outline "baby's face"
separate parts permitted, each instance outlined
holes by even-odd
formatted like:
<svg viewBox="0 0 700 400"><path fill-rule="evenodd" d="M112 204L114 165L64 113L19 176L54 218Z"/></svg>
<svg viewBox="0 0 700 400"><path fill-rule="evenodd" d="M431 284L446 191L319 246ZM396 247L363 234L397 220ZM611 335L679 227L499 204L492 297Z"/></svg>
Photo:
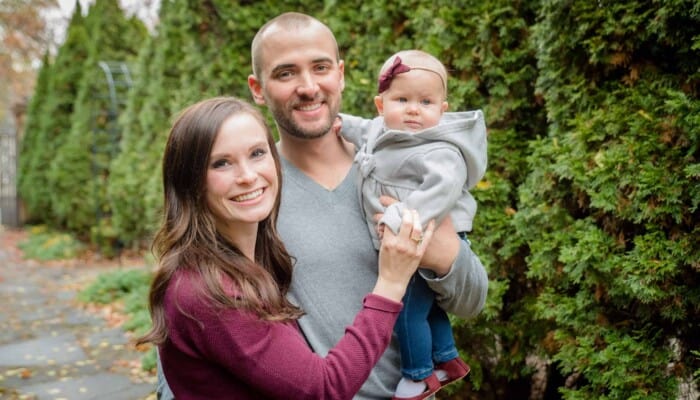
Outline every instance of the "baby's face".
<svg viewBox="0 0 700 400"><path fill-rule="evenodd" d="M391 83L390 88L376 97L375 101L379 114L383 115L386 127L390 129L394 129L412 132L417 132L437 125L443 113L447 108L447 103L444 98L444 90L442 81L437 74L429 71L415 69L408 72L396 75Z"/></svg>

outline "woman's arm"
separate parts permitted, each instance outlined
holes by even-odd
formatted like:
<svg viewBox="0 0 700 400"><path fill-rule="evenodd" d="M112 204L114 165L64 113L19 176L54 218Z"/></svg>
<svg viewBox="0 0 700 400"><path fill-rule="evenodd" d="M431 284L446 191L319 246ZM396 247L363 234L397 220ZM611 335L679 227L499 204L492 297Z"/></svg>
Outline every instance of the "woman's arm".
<svg viewBox="0 0 700 400"><path fill-rule="evenodd" d="M170 335L173 345L183 352L197 354L219 365L240 381L273 398L316 399L324 398L351 399L361 387L375 364L390 342L394 323L402 304L371 294L364 299L363 307L336 346L324 358L312 352L294 323L287 323L263 321L251 314L240 310L212 310L207 304L180 304L184 311L198 317L199 323L181 313L171 321L178 329Z"/></svg>
<svg viewBox="0 0 700 400"><path fill-rule="evenodd" d="M422 232L417 213L407 211L402 223L402 231L399 235L387 234L382 243L379 256L379 273L373 293L364 298L362 308L337 344L323 357L312 352L299 330L295 322L265 321L245 309L217 306L197 288L203 286L195 273L182 273L173 278L166 294L165 309L169 330L168 344L162 348L172 353L161 354L166 375L169 369L176 378L174 382L185 381L180 377L187 376L195 364L200 366L205 377L217 375L219 379L231 379L272 398L315 399L323 398L350 399L356 394L391 340L394 324L402 306L400 302L407 285L432 237L432 225L425 231L423 243L417 244L410 235L420 236ZM165 365L168 359L181 360L192 365ZM211 378L202 378L199 382L204 392L211 383ZM190 374L187 390L198 392Z"/></svg>

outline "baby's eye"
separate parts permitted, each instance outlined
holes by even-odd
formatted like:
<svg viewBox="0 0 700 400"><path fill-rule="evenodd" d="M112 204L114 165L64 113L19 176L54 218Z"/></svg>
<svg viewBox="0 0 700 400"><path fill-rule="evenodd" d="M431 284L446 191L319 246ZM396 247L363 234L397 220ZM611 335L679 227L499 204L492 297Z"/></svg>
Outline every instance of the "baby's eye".
<svg viewBox="0 0 700 400"><path fill-rule="evenodd" d="M253 150L251 156L254 158L258 158L263 157L267 154L267 150L262 148Z"/></svg>
<svg viewBox="0 0 700 400"><path fill-rule="evenodd" d="M406 103L408 101L407 98L403 97L399 97L401 98L398 98L398 101L401 103Z"/></svg>
<svg viewBox="0 0 700 400"><path fill-rule="evenodd" d="M423 99L422 101L421 99L421 104L426 106L431 104L432 103L430 99Z"/></svg>

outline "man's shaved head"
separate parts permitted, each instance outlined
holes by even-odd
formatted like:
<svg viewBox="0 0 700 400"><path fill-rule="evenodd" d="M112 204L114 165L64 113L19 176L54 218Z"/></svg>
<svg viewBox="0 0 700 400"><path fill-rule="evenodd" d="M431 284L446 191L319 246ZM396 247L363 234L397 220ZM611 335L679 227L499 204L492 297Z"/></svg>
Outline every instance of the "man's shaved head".
<svg viewBox="0 0 700 400"><path fill-rule="evenodd" d="M336 50L336 61L340 60L337 42L331 30L324 24L315 18L305 14L294 12L287 12L272 19L262 26L255 35L251 45L251 53L253 73L261 83L263 76L262 71L264 63L262 55L262 45L268 33L283 31L302 30L310 28L321 28L327 32L333 40Z"/></svg>

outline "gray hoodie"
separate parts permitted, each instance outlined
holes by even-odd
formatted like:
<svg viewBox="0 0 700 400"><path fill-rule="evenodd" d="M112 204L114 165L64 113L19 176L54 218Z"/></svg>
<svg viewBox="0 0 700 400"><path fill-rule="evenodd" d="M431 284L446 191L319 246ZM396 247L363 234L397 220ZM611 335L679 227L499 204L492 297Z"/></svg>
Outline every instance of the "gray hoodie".
<svg viewBox="0 0 700 400"><path fill-rule="evenodd" d="M355 161L360 171L358 189L365 216L375 247L380 248L373 218L374 214L383 212L385 216L379 221L397 233L401 224L401 214L404 209L418 209L423 227L433 218L438 225L449 214L457 232L471 231L477 205L469 191L483 178L487 163L487 150L486 129L482 110L462 112L445 113L438 125L415 133L388 129L384 125L383 116L370 120L341 113L342 123L341 135L357 147ZM400 201L386 208L379 203L379 195L388 195Z"/></svg>

